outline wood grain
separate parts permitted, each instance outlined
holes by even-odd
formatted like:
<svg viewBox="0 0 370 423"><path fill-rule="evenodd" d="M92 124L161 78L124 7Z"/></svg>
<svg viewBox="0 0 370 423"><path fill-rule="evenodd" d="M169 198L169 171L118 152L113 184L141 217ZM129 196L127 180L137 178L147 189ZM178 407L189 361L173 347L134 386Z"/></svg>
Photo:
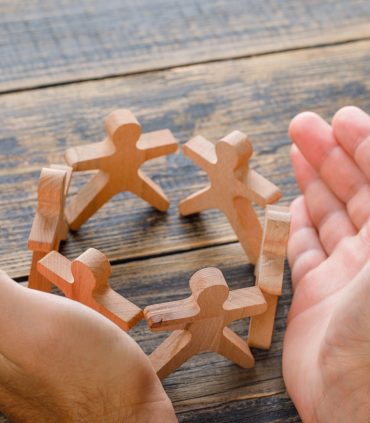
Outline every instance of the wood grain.
<svg viewBox="0 0 370 423"><path fill-rule="evenodd" d="M270 415L270 408L277 421L286 422L285 417L292 419L286 421L298 421L296 412L291 402L287 399L281 373L282 340L284 335L286 318L291 298L289 271L285 269L283 291L278 307L271 349L267 351L251 349L256 361L253 369L242 369L215 353L208 353L195 356L167 378L164 382L164 386L173 403L180 421L232 421L234 409L237 417L236 421L247 421L242 419L243 412L252 417L254 413L263 413L266 417ZM142 308L151 304L182 299L190 294L189 279L194 272L206 266L219 267L232 290L254 285L253 268L247 264L242 249L235 243L201 250L132 262L113 266L110 284L112 288ZM151 353L169 334L164 332L151 332L145 323L141 322L130 331L130 335L135 339L147 354ZM245 340L247 335L248 321L244 319L235 322L229 327ZM276 401L270 398L278 394Z"/></svg>
<svg viewBox="0 0 370 423"><path fill-rule="evenodd" d="M247 370L242 370L217 354L202 354L192 358L164 381L165 388L174 404L180 420L193 413L194 420L198 421L198 414L200 409L223 407L226 403L237 401L242 409L252 398L285 392L281 371L281 363L282 341L285 329L285 324L291 296L290 285L290 273L286 268L284 278L283 293L278 306L272 345L270 351L252 350L256 360L255 368ZM128 263L114 266L110 281L113 288L142 308L150 304L178 300L188 296L190 292L188 281L192 274L199 269L207 266L218 267L223 273L231 290L254 285L253 268L245 262L245 257L239 245L222 246ZM152 352L169 334L161 332L152 332L143 322L129 332L147 354ZM229 326L245 340L247 335L248 321L240 320ZM290 404L290 412L295 409Z"/></svg>
<svg viewBox="0 0 370 423"><path fill-rule="evenodd" d="M262 238L262 228L254 208L254 203L262 207L277 202L281 197L281 193L278 187L259 174L249 169L249 161L253 153L253 147L246 134L236 130L214 142L198 135L183 145L182 153L208 174L209 183L206 187L192 194L180 202L179 211L182 216L188 216L215 208L219 210L225 215L233 229L249 260L253 265L257 262L260 251Z"/></svg>
<svg viewBox="0 0 370 423"><path fill-rule="evenodd" d="M194 273L189 282L191 296L181 300L149 305L144 310L144 315L148 325L152 331L174 331L150 355L150 361L159 378L163 379L195 355L206 352L215 352L219 354L243 368L253 368L255 360L246 342L228 327L234 321L262 313L267 310L267 305L261 290L257 286L245 287L230 291L222 273L217 267L205 267Z"/></svg>
<svg viewBox="0 0 370 423"><path fill-rule="evenodd" d="M288 0L282 2L253 0L192 0L184 2L168 0L138 0L134 2L117 0L74 1L70 0L32 0L25 2L21 0L3 0L0 5L0 92L93 78L100 78L188 64L260 54L268 52L341 42L370 37L369 15L370 3L366 0L311 0L307 2Z"/></svg>
<svg viewBox="0 0 370 423"><path fill-rule="evenodd" d="M311 108L329 120L338 107L351 103L370 111L370 49L369 2L365 0L338 0L299 2L289 0L282 2L250 0L192 0L185 2L166 0L109 1L35 0L2 0L0 4L0 90L1 97L0 135L0 268L25 281L31 259L27 241L37 203L37 180L42 166L61 161L66 148L98 141L103 138L103 117L118 107L131 107L146 132L170 127L183 144L192 136L201 134L210 139L218 139L235 129L245 132L252 138L256 154L251 161L251 167L278 185L283 191L283 204L287 204L297 193L289 162L288 122L297 112ZM226 219L216 210L181 219L176 211L179 201L207 184L207 177L187 159L178 154L148 163L144 168L153 180L162 185L171 202L169 213L161 214L131 195L118 195L62 246L62 253L73 259L91 246L102 250L113 263L112 287L142 308L153 303L178 300L189 295L188 279L195 271L206 266L220 267L232 290L254 284L253 270L245 261L245 256L232 231ZM252 350L257 362L253 369L243 370L215 354L203 354L193 358L165 380L164 386L174 404L180 422L300 422L299 416L286 394L281 372L281 357L286 318L291 298L289 272L285 269L283 293L278 306L271 350ZM131 333L147 354L151 352L167 337L166 333L152 333L142 321ZM230 328L246 339L248 323L238 320ZM70 192L75 194L91 175L77 175ZM0 423L9 421L0 415Z"/></svg>
<svg viewBox="0 0 370 423"><path fill-rule="evenodd" d="M155 158L162 157L175 152L178 148L177 141L168 129L142 134L141 127L134 115L127 109L117 109L110 113L104 120L106 138L100 142L70 148L66 150L64 158L75 172L91 170L96 170L97 174L73 197L65 211L67 221L71 229L75 231L118 193L130 192L148 203L158 211L167 212L170 203L159 185L154 183L141 169L145 162Z"/></svg>
<svg viewBox="0 0 370 423"><path fill-rule="evenodd" d="M294 408L290 399L283 393L279 393L272 396L265 396L226 403L215 406L207 407L194 411L183 413L178 416L180 423L190 422L205 423L211 422L214 423L241 423L250 422L257 423L280 422L284 423L301 422L301 421Z"/></svg>
<svg viewBox="0 0 370 423"><path fill-rule="evenodd" d="M297 112L308 109L315 110L329 120L339 107L352 103L370 111L370 82L368 75L370 64L370 42L363 41L347 45L197 66L103 81L90 82L2 96L2 111L0 119L0 215L2 222L0 229L0 247L0 266L14 277L24 277L29 269L30 255L26 248L26 243L36 205L36 188L40 168L48 163L61 161L66 147L100 140L103 133L103 117L115 108L129 106L141 122L144 132L169 127L182 143L199 133L214 140L236 128L248 134L253 142L256 153L251 160L251 167L280 187L285 205L297 194L290 165L287 129L290 120ZM148 175L161 185L172 203L167 214L156 212L139 199L124 195L118 195L92 218L77 234L71 235L61 251L70 258L74 258L90 247L98 248L114 261L155 255L233 241L235 237L225 218L218 211L210 211L194 217L180 218L177 211L178 202L192 192L206 185L207 177L179 153L164 159L159 159L144 167ZM73 180L70 192L74 193L88 179L81 176Z"/></svg>
<svg viewBox="0 0 370 423"><path fill-rule="evenodd" d="M112 290L109 283L109 277L111 273L111 266L106 256L97 250L90 248L73 261L70 261L62 255L56 251L52 251L40 260L37 265L37 269L40 274L60 289L66 297L79 302L97 311L112 321L123 330L127 331L144 317L142 310L132 303Z"/></svg>

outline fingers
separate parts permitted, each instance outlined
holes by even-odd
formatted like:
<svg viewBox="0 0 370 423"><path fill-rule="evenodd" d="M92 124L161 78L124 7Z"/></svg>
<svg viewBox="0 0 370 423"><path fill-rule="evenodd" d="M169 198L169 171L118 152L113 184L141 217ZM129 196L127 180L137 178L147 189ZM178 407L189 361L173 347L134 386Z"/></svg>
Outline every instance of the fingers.
<svg viewBox="0 0 370 423"><path fill-rule="evenodd" d="M348 285L348 284L366 264L369 260L370 256L370 218L357 235L343 240L329 257L320 265L320 278L316 272L307 273L304 278L300 282L295 292L295 298L290 311L290 320L299 314Z"/></svg>
<svg viewBox="0 0 370 423"><path fill-rule="evenodd" d="M338 243L344 238L348 236L355 235L357 231L348 215L344 204L340 202L318 175L318 174L307 161L295 145L293 145L291 151L291 157L294 170L298 184L304 194L306 206L314 227L318 232L321 244L328 255L330 255Z"/></svg>
<svg viewBox="0 0 370 423"><path fill-rule="evenodd" d="M333 132L337 141L347 152L351 156L355 162L370 181L370 116L360 109L352 106L348 106L341 109L336 113L332 122ZM367 184L359 191L355 197L351 200L347 206L351 215L356 216L357 227L362 225L370 215L370 184Z"/></svg>
<svg viewBox="0 0 370 423"><path fill-rule="evenodd" d="M353 106L349 106L341 109L336 113L332 121L333 132L337 141L355 161L370 181L370 116L359 108Z"/></svg>
<svg viewBox="0 0 370 423"><path fill-rule="evenodd" d="M358 166L345 150L338 144L334 136L331 126L325 122L322 118L315 114L310 112L305 112L295 117L292 121L289 130L290 136L308 162L318 173L323 181L339 200L346 204L352 202L357 203L355 196L368 184L367 178ZM364 223L359 221L358 217L349 207L350 217L358 229ZM367 198L366 189L361 194L362 202L364 196ZM370 202L370 194L368 199Z"/></svg>
<svg viewBox="0 0 370 423"><path fill-rule="evenodd" d="M327 257L319 240L318 234L311 220L306 206L304 197L300 196L292 202L290 209L292 217L291 226L291 232L288 245L288 259L292 272L292 279L293 289L296 288L300 280L311 270L324 261Z"/></svg>

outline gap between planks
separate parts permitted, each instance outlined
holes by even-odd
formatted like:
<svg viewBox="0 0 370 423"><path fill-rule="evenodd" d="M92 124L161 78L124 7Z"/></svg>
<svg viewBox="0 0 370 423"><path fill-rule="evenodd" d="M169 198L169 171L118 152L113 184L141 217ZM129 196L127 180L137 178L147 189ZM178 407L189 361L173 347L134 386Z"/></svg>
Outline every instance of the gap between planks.
<svg viewBox="0 0 370 423"><path fill-rule="evenodd" d="M57 81L49 83L31 85L13 89L3 90L0 89L0 96L4 95L21 93L31 91L41 90L55 87L59 87L88 82L103 81L111 79L116 79L131 76L143 75L153 73L163 72L175 69L187 68L193 66L210 64L223 62L226 61L234 61L243 60L267 56L271 56L288 53L301 51L340 46L342 45L353 44L370 41L370 37L362 37L360 38L350 38L346 40L326 43L318 43L307 46L302 46L276 50L268 50L256 53L245 54L241 54L233 56L227 56L201 61L186 62L173 65L153 67L147 69L107 74L101 76L71 79L63 81Z"/></svg>

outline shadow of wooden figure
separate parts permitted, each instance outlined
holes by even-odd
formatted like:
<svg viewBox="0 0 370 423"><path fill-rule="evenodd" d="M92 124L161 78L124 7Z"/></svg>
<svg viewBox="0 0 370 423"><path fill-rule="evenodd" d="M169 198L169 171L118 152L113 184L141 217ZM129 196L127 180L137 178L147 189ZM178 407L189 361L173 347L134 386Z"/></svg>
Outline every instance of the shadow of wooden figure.
<svg viewBox="0 0 370 423"><path fill-rule="evenodd" d="M253 201L263 207L276 201L281 197L280 189L255 171L249 169L249 160L253 152L252 145L244 133L237 131L233 131L215 144L201 136L197 136L186 143L183 148L183 153L208 174L210 185L181 201L179 206L180 214L184 216L200 212L215 207L225 214L241 244L251 263L256 264L260 250L262 235L262 228L252 204Z"/></svg>
<svg viewBox="0 0 370 423"><path fill-rule="evenodd" d="M262 314L252 317L250 321L248 336L248 346L264 349L269 349L271 345L278 299L282 292L284 269L284 265L286 254L290 228L290 224L291 216L288 207L276 206L267 206L265 214L265 220L263 237L260 256L256 269L256 284L262 291L267 303L267 310Z"/></svg>
<svg viewBox="0 0 370 423"><path fill-rule="evenodd" d="M254 359L246 342L226 326L233 321L264 312L267 306L261 290L257 286L235 290L230 292L227 284L220 270L216 268L205 268L195 273L190 280L190 287L192 294L189 298L182 300L148 306L143 312L151 331L175 330L150 356L151 362L158 376L162 379L174 371L192 356L204 352L217 352L244 368L254 367Z"/></svg>
<svg viewBox="0 0 370 423"><path fill-rule="evenodd" d="M131 302L123 297L112 289L109 284L108 279L111 274L111 267L109 262L105 255L96 249L90 248L72 262L56 251L51 252L38 262L38 270L44 277L55 285L63 292L66 297L77 301L97 311L119 326L123 330L127 331L139 322L143 317L143 313L141 309Z"/></svg>
<svg viewBox="0 0 370 423"><path fill-rule="evenodd" d="M105 121L105 126L107 137L103 142L70 148L65 152L65 161L76 171L98 170L97 174L81 189L66 208L66 215L68 223L71 229L76 230L116 194L128 191L143 199L160 211L166 211L169 206L169 202L162 189L140 170L141 165L152 159L173 153L177 150L178 143L169 129L151 132L141 135L141 127L135 117L128 109L118 109L109 114Z"/></svg>
<svg viewBox="0 0 370 423"><path fill-rule="evenodd" d="M44 291L50 291L51 287L50 282L41 275L37 270L37 262L45 256L48 252L59 249L60 242L66 239L68 234L68 226L64 217L64 206L70 183L72 172L70 167L59 165L53 165L49 168L42 168L38 186L38 204L28 241L28 248L33 251L32 256L32 262L27 287Z"/></svg>

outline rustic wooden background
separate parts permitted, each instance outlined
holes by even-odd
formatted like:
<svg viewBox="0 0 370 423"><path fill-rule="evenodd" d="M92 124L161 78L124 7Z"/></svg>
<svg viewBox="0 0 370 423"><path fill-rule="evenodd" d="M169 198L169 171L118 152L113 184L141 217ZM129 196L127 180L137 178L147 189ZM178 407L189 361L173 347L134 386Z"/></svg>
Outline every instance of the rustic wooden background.
<svg viewBox="0 0 370 423"><path fill-rule="evenodd" d="M288 204L297 194L289 159L288 122L297 113L311 108L329 119L340 106L352 103L370 111L370 2L366 0L261 1L257 0L188 0L184 2L169 0L48 0L0 0L0 266L19 282L26 282L31 259L26 244L36 204L36 188L41 166L62 161L63 151L69 146L100 140L103 136L103 118L113 109L124 106L133 110L146 131L169 127L183 144L195 133L215 140L235 129L249 133L254 143L255 153L251 166L280 186L284 195L281 204ZM179 218L177 211L178 200L206 184L205 175L179 154L147 164L145 169L164 189L172 201L168 214L157 213L142 201L127 194L118 195L63 245L62 252L72 259L91 246L106 253L113 265L112 286L140 306L188 296L188 278L198 269L207 266L219 266L232 288L254 283L251 269L225 218L215 210L188 218ZM299 422L299 417L286 393L281 373L282 343L291 294L288 268L284 291L279 306L272 348L268 351L255 350L256 366L250 370L243 370L216 355L208 354L195 357L164 381L164 386L174 404L180 422ZM141 324L130 333L148 353L167 335L151 333ZM87 175L75 175L72 194L86 181ZM232 325L240 335L246 336L246 321Z"/></svg>

